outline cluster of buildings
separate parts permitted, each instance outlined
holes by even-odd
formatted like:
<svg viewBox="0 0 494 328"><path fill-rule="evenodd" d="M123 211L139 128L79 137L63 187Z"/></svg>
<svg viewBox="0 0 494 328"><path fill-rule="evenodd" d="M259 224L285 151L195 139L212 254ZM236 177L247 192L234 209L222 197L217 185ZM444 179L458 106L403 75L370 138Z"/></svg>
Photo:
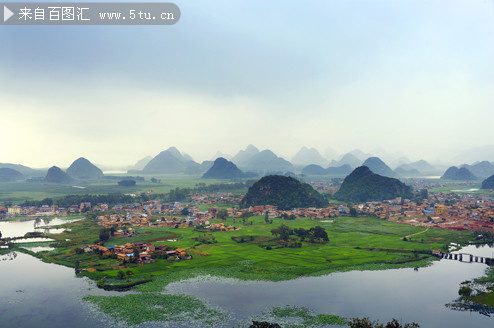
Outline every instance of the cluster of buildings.
<svg viewBox="0 0 494 328"><path fill-rule="evenodd" d="M157 227L163 227L184 228L209 224L209 220L189 216L185 217L174 217L152 216L147 216L146 214L138 213L128 213L126 214L119 214L101 215L97 217L98 221L98 224L106 228L117 228L127 226Z"/></svg>
<svg viewBox="0 0 494 328"><path fill-rule="evenodd" d="M115 254L116 258L124 262L130 261L134 259L140 264L146 264L156 262L152 257L154 252L160 252L166 254L167 257L175 259L173 260L189 259L185 250L181 248L171 249L165 245L156 246L150 243L134 242L136 243L127 243L123 245L116 245L111 247L107 247L100 245L81 246L81 249L85 252L92 252L96 251L103 256L111 256Z"/></svg>

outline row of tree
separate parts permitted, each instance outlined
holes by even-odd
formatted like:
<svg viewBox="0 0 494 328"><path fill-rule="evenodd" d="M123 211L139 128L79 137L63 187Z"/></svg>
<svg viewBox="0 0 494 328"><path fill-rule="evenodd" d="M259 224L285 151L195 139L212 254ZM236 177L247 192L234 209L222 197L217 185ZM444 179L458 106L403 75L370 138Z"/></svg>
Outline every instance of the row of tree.
<svg viewBox="0 0 494 328"><path fill-rule="evenodd" d="M306 238L311 242L320 241L328 242L329 240L328 235L324 228L320 226L313 227L309 229L299 228L291 229L287 224L281 224L280 226L271 230L271 234L275 236L275 237L284 241L288 241L291 235L295 235L299 237L303 242Z"/></svg>

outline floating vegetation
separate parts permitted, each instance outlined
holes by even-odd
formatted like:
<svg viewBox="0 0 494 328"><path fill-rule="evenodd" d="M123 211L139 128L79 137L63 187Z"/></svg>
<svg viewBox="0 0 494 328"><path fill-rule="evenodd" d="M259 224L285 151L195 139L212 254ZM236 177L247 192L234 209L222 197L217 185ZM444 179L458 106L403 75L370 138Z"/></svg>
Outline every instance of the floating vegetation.
<svg viewBox="0 0 494 328"><path fill-rule="evenodd" d="M190 296L153 293L142 293L140 294L131 294L123 296L88 296L83 299L96 305L101 311L117 320L124 321L128 324L133 325L154 321L166 322L173 327L173 323L184 322L199 323L203 327L207 326L212 327L216 326L228 316L219 310L215 309L199 300Z"/></svg>
<svg viewBox="0 0 494 328"><path fill-rule="evenodd" d="M268 312L253 320L258 320L278 323L284 328L313 328L322 327L330 325L336 325L345 326L349 323L346 318L335 315L325 314L313 314L308 308L304 307L288 306L282 307L274 307Z"/></svg>

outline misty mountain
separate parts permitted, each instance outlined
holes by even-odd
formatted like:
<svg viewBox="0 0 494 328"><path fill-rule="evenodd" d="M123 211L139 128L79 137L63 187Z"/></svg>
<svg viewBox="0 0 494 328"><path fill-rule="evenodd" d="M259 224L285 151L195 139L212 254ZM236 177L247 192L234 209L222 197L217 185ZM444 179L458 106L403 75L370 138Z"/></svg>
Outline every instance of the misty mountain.
<svg viewBox="0 0 494 328"><path fill-rule="evenodd" d="M361 165L367 167L374 173L378 174L382 176L391 177L396 177L396 172L392 171L390 167L383 162L380 158L376 157L370 157Z"/></svg>
<svg viewBox="0 0 494 328"><path fill-rule="evenodd" d="M279 157L270 150L264 150L256 154L246 161L245 161L243 165L238 165L242 168L245 168L246 170L267 172L280 171L284 172L287 171L293 171L294 168L292 164L283 158Z"/></svg>
<svg viewBox="0 0 494 328"><path fill-rule="evenodd" d="M328 160L327 160L322 156L321 155L318 150L314 148L310 148L310 149L304 146L297 153L292 159L291 161L294 165L305 166L312 164L314 164L324 166L328 165Z"/></svg>
<svg viewBox="0 0 494 328"><path fill-rule="evenodd" d="M214 156L212 158L211 162L213 163L216 159L222 157L220 158L224 158L228 160L229 160L233 157L231 155L225 154L218 150Z"/></svg>
<svg viewBox="0 0 494 328"><path fill-rule="evenodd" d="M301 172L302 174L311 175L325 175L327 174L326 169L325 169L319 165L313 164L311 164L304 167Z"/></svg>
<svg viewBox="0 0 494 328"><path fill-rule="evenodd" d="M220 157L214 161L213 166L201 177L204 179L227 179L242 178L245 174L232 162Z"/></svg>
<svg viewBox="0 0 494 328"><path fill-rule="evenodd" d="M473 180L477 179L466 167L458 168L454 166L453 166L449 168L448 168L441 178L441 179L446 180Z"/></svg>
<svg viewBox="0 0 494 328"><path fill-rule="evenodd" d="M259 152L258 148L252 145L248 145L245 150L240 150L231 160L232 162L241 167L244 167L249 160L254 156L258 154Z"/></svg>
<svg viewBox="0 0 494 328"><path fill-rule="evenodd" d="M346 201L356 201L360 202L373 201L380 201L388 199L392 199L398 197L410 198L412 194L411 187L407 186L397 179L382 176L374 173L366 166L362 166L357 168L349 175L345 178L339 190L335 193L334 197L339 200Z"/></svg>
<svg viewBox="0 0 494 328"><path fill-rule="evenodd" d="M438 172L438 169L427 162L428 161L422 160L418 160L420 161L413 162L408 164L411 169L413 169L417 170L423 174L433 174Z"/></svg>
<svg viewBox="0 0 494 328"><path fill-rule="evenodd" d="M176 147L171 147L166 150L161 152L155 157L146 165L142 171L145 173L172 174L177 173L184 173L187 169L192 170L196 163L190 159L192 158L186 154L181 154Z"/></svg>
<svg viewBox="0 0 494 328"><path fill-rule="evenodd" d="M330 166L333 167L338 167L344 165L349 165L352 167L357 167L361 165L362 164L362 160L361 160L354 155L349 153L343 155L341 159L337 161L331 161Z"/></svg>
<svg viewBox="0 0 494 328"><path fill-rule="evenodd" d="M3 167L5 168L0 168L0 182L12 182L25 179L24 175L18 171L10 168L7 168Z"/></svg>
<svg viewBox="0 0 494 328"><path fill-rule="evenodd" d="M348 153L358 158L361 162L362 161L367 158L372 156L371 154L365 153L359 149L355 149ZM348 164L350 164L349 162Z"/></svg>
<svg viewBox="0 0 494 328"><path fill-rule="evenodd" d="M337 153L334 149L330 148L332 147L327 147L324 151L324 157L329 160L334 160L339 157L338 151Z"/></svg>
<svg viewBox="0 0 494 328"><path fill-rule="evenodd" d="M494 165L491 163L487 161L481 161L483 162L476 163L472 165L469 165L465 164L461 166L466 168L477 177L486 178L494 174Z"/></svg>
<svg viewBox="0 0 494 328"><path fill-rule="evenodd" d="M151 156L147 156L139 160L132 166L127 169L131 170L140 170L144 169L144 167L154 158Z"/></svg>
<svg viewBox="0 0 494 328"><path fill-rule="evenodd" d="M44 172L41 170L32 169L32 168L22 165L18 164L4 163L0 163L0 168L9 168L17 171L21 173L26 177L40 177L44 175Z"/></svg>
<svg viewBox="0 0 494 328"><path fill-rule="evenodd" d="M97 167L88 160L82 157L80 157L72 163L68 169L66 170L67 174L73 177L80 179L96 179L104 175L103 174L102 170Z"/></svg>
<svg viewBox="0 0 494 328"><path fill-rule="evenodd" d="M460 163L473 163L482 161L486 160L494 160L494 145L485 145L478 147L468 149L458 154L454 159L455 162Z"/></svg>
<svg viewBox="0 0 494 328"><path fill-rule="evenodd" d="M57 166L52 166L48 171L44 180L46 182L51 183L64 184L68 184L74 182L75 180Z"/></svg>
<svg viewBox="0 0 494 328"><path fill-rule="evenodd" d="M409 167L409 165L405 164L403 165L401 165L394 170L394 171L398 176L403 177L415 177L420 176L423 174L421 172L413 168Z"/></svg>
<svg viewBox="0 0 494 328"><path fill-rule="evenodd" d="M312 164L307 166L302 169L302 174L311 175L326 175L341 176L345 176L352 172L352 168L348 164L337 167L329 167L325 169L318 165Z"/></svg>

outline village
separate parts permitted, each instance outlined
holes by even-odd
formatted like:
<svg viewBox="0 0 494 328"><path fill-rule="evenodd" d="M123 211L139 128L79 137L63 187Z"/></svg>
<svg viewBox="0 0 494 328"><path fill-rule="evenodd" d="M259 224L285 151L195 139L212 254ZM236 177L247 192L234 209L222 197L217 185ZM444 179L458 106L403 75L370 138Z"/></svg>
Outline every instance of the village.
<svg viewBox="0 0 494 328"><path fill-rule="evenodd" d="M73 213L94 213L99 220L99 224L106 228L128 226L167 227L184 228L200 226L227 231L238 229L232 226L216 227L210 220L225 218L247 218L253 215L264 216L268 219L279 218L298 218L321 219L340 216L357 215L369 215L395 222L418 226L428 226L453 230L465 230L494 229L494 201L492 196L480 194L431 193L425 198L419 201L398 198L379 202L368 202L351 205L345 204L333 205L323 208L295 208L288 210L280 210L276 206L268 205L251 206L247 208L234 207L243 197L229 193L201 194L190 194L187 202L177 202L163 203L159 200L150 201L141 203L109 205L85 203L75 204L66 209L45 205L38 207L27 207L15 206L7 208L0 207L0 218L8 217L66 215ZM220 210L217 206L219 201L233 206ZM200 211L198 205L208 205L206 210Z"/></svg>

